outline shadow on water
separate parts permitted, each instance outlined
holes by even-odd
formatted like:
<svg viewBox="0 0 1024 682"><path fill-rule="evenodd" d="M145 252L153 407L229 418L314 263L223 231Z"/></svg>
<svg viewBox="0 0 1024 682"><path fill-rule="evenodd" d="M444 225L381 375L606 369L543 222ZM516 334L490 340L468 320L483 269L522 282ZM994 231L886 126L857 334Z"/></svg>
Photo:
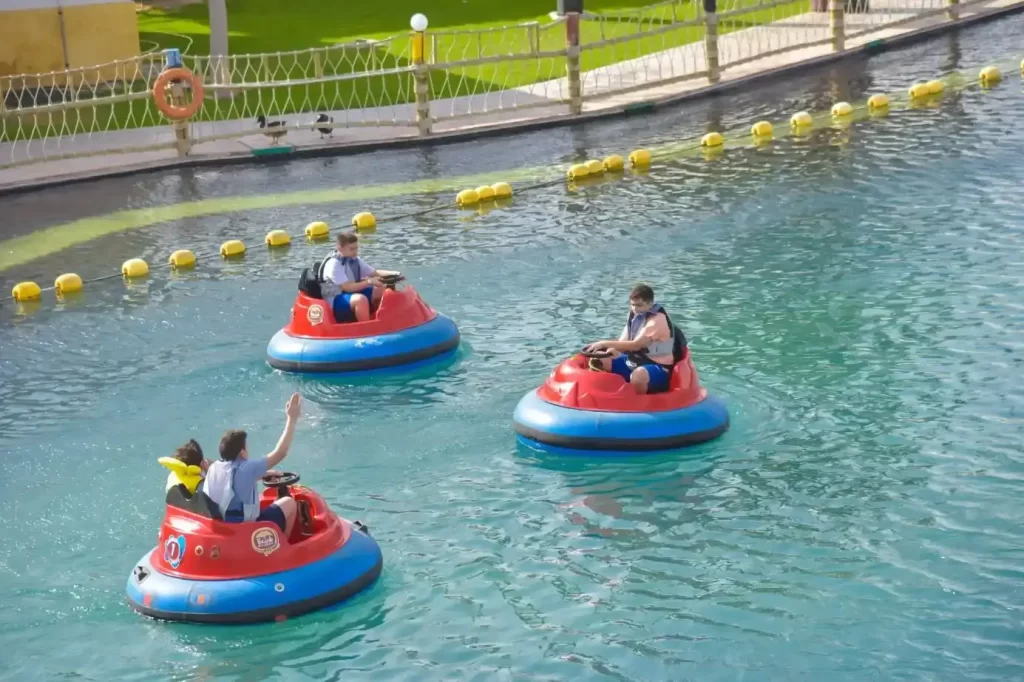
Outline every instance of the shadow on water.
<svg viewBox="0 0 1024 682"><path fill-rule="evenodd" d="M473 355L470 345L464 339L455 351L422 361L398 367L344 374L308 374L290 375L267 367L267 371L286 380L294 380L298 391L312 401L328 407L348 408L368 400L376 400L391 407L440 403L452 390L465 382L467 371L463 363Z"/></svg>
<svg viewBox="0 0 1024 682"><path fill-rule="evenodd" d="M182 680L222 679L222 675L236 673L241 669L248 671L244 679L265 679L273 675L279 664L274 658L265 659L262 664L251 660L249 653L253 648L271 648L293 660L305 660L317 666L330 665L335 667L351 657L339 653L365 642L369 633L385 623L391 610L383 596L388 590L387 566L375 584L352 598L317 611L284 621L243 626L229 625L204 625L151 622L151 627L165 629L180 648L191 653L198 659L217 662L188 666L176 666L170 679Z"/></svg>
<svg viewBox="0 0 1024 682"><path fill-rule="evenodd" d="M692 493L728 454L714 441L680 450L631 455L624 453L610 457L602 455L599 459L541 451L526 445L519 441L516 454L521 463L560 473L568 490L574 500L560 505L571 524L581 527L582 535L606 538L647 538L655 528L659 533L678 525L681 508L694 508L705 500L703 496Z"/></svg>

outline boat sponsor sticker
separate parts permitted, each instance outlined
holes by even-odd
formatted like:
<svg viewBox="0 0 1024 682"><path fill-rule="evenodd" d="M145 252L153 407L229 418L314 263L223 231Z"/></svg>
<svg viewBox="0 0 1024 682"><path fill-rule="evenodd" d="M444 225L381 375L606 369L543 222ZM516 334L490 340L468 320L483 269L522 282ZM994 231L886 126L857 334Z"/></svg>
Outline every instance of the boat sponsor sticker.
<svg viewBox="0 0 1024 682"><path fill-rule="evenodd" d="M324 312L323 307L317 303L308 307L307 318L311 325L317 325L323 322Z"/></svg>
<svg viewBox="0 0 1024 682"><path fill-rule="evenodd" d="M186 541L184 536L180 535L176 537L172 535L168 537L164 544L164 552L163 557L165 562L173 569L177 569L181 562L185 554L186 546Z"/></svg>
<svg viewBox="0 0 1024 682"><path fill-rule="evenodd" d="M280 546L279 538L277 532L268 528L260 528L253 532L251 540L252 547L255 551L264 555L268 556L278 549Z"/></svg>

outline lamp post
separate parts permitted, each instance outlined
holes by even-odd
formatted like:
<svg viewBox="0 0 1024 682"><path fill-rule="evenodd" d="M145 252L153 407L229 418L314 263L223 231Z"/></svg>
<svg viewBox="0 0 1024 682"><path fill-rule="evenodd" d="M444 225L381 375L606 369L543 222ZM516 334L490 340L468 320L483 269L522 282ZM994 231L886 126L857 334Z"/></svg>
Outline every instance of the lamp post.
<svg viewBox="0 0 1024 682"><path fill-rule="evenodd" d="M430 108L429 73L425 57L425 32L428 26L427 16L417 13L410 18L410 26L413 32L412 36L411 53L414 70L413 75L415 83L416 115L417 125L420 135L430 135L432 124Z"/></svg>
<svg viewBox="0 0 1024 682"><path fill-rule="evenodd" d="M418 12L412 16L410 20L410 26L413 30L412 59L414 64L420 64L424 62L425 42L425 32L428 26L428 21L426 16Z"/></svg>

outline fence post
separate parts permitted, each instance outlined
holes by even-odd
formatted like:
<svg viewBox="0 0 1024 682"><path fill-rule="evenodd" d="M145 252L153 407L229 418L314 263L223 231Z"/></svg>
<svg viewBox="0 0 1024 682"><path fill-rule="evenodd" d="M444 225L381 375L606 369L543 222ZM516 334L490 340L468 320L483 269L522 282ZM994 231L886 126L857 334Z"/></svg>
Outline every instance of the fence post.
<svg viewBox="0 0 1024 682"><path fill-rule="evenodd" d="M842 52L845 48L844 8L845 0L829 0L828 8L831 45L833 52Z"/></svg>
<svg viewBox="0 0 1024 682"><path fill-rule="evenodd" d="M959 0L948 0L949 4L947 11L947 16L950 21L957 21L959 18Z"/></svg>
<svg viewBox="0 0 1024 682"><path fill-rule="evenodd" d="M703 0L703 7L705 15L705 50L709 84L717 84L720 80L720 68L718 42L717 0Z"/></svg>
<svg viewBox="0 0 1024 682"><path fill-rule="evenodd" d="M431 133L432 123L430 111L430 90L429 69L424 55L426 43L425 34L428 24L427 18L422 14L417 13L411 17L410 25L413 30L411 47L414 70L416 113L417 127L421 136L426 136Z"/></svg>
<svg viewBox="0 0 1024 682"><path fill-rule="evenodd" d="M566 49L568 86L570 101L570 114L577 115L582 113L582 106L583 102L580 63L579 26L580 16L579 12L567 12L566 16Z"/></svg>

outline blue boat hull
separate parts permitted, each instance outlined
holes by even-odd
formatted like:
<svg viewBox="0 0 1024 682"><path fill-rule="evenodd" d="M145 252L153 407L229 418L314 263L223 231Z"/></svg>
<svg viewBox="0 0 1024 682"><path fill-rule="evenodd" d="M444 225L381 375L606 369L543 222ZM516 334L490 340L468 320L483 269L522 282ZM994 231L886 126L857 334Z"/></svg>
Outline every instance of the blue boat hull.
<svg viewBox="0 0 1024 682"><path fill-rule="evenodd" d="M435 318L423 324L393 333L376 336L347 339L321 339L293 337L280 330L270 340L267 350L268 364L273 368L288 372L309 373L334 373L357 372L395 367L420 362L454 351L460 343L460 334L454 322L444 314L438 314Z"/></svg>
<svg viewBox="0 0 1024 682"><path fill-rule="evenodd" d="M329 606L354 596L372 584L382 572L382 553L377 543L367 534L353 528L349 541L334 553L316 562L290 570L258 577L230 580L191 580L160 574L153 569L150 559L153 549L139 561L127 581L127 599L133 609L145 615L162 620L204 623L255 623L296 616Z"/></svg>
<svg viewBox="0 0 1024 682"><path fill-rule="evenodd" d="M580 451L617 453L662 451L693 445L711 440L723 434L729 427L729 415L725 403L711 394L698 403L682 409L658 412L613 412L573 409L546 402L533 390L520 399L513 416L514 429L528 444L559 452Z"/></svg>

